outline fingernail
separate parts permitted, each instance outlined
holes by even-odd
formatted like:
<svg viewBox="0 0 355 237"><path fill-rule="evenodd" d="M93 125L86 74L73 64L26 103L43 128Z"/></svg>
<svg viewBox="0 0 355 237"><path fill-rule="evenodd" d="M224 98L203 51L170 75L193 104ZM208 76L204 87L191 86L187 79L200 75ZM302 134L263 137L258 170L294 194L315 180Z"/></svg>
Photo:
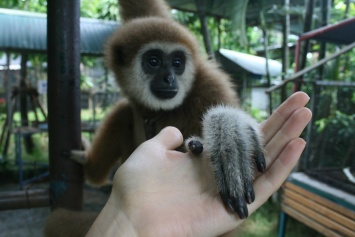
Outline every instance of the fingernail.
<svg viewBox="0 0 355 237"><path fill-rule="evenodd" d="M241 207L240 207L237 213L238 213L238 214L241 220L242 219L246 219L248 214L246 213L245 212L245 208Z"/></svg>

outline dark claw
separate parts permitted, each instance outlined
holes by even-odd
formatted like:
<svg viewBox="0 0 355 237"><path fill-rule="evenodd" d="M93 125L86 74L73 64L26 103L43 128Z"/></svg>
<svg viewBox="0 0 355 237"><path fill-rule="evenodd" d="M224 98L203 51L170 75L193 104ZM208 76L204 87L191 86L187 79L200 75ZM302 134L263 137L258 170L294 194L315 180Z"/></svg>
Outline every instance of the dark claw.
<svg viewBox="0 0 355 237"><path fill-rule="evenodd" d="M241 197L239 198L237 198L237 212L240 218L242 219L246 219L248 216L248 209L246 204L243 198Z"/></svg>
<svg viewBox="0 0 355 237"><path fill-rule="evenodd" d="M245 201L243 197L236 197L238 198L231 197L227 197L229 196L223 193L220 193L221 198L227 210L233 213L237 213L241 219L244 219L248 217L248 209Z"/></svg>
<svg viewBox="0 0 355 237"><path fill-rule="evenodd" d="M235 213L236 212L233 206L232 200L231 200L229 196L228 198L228 195L222 192L220 192L220 196L224 204L228 211L233 212L231 213Z"/></svg>
<svg viewBox="0 0 355 237"><path fill-rule="evenodd" d="M252 204L250 203L254 202L255 198L255 194L253 188L254 187L250 184L246 186L245 199L248 204Z"/></svg>
<svg viewBox="0 0 355 237"><path fill-rule="evenodd" d="M201 154L203 150L203 144L200 142L196 140L191 140L188 144L189 147L193 154Z"/></svg>
<svg viewBox="0 0 355 237"><path fill-rule="evenodd" d="M248 216L248 212L247 208L242 207L241 206L237 212L241 220L242 219L246 219Z"/></svg>
<svg viewBox="0 0 355 237"><path fill-rule="evenodd" d="M264 172L266 168L266 165L265 158L263 153L260 153L256 158L256 165L259 172Z"/></svg>

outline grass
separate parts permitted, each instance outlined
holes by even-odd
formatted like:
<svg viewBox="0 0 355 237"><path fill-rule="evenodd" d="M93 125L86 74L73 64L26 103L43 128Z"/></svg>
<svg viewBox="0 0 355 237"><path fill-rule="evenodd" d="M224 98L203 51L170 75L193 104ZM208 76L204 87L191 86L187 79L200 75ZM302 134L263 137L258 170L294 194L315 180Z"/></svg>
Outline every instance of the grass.
<svg viewBox="0 0 355 237"><path fill-rule="evenodd" d="M278 223L280 211L279 203L273 203L270 201L268 201L247 219L243 225L241 226L237 236L248 237L273 237L278 236ZM286 237L321 237L323 236L312 229L290 217L288 219L286 233Z"/></svg>
<svg viewBox="0 0 355 237"><path fill-rule="evenodd" d="M34 148L31 153L27 151L24 144L24 139L21 139L21 150L22 160L31 165L26 165L24 169L31 169L31 167L35 167L37 162L37 164L40 163L48 164L49 155L48 148L48 133L45 132L41 133L32 134L31 136L34 146ZM13 179L14 176L17 180L17 174L13 175L1 175L1 174L16 173L17 171L16 156L15 135L11 134L8 150L5 160L3 164L0 163L0 176L6 179L6 178ZM84 121L92 121L93 115L93 110L81 110L81 119ZM13 127L16 127L20 125L21 117L19 112L15 112L13 119ZM96 109L96 120L100 120L104 117L108 110ZM28 121L35 121L36 119L35 114L32 110L28 114ZM37 113L40 122L46 120L38 108ZM5 122L6 116L0 116L0 128L3 129L3 123ZM3 147L0 147L0 154L1 156ZM92 137L85 133L84 135L88 137Z"/></svg>

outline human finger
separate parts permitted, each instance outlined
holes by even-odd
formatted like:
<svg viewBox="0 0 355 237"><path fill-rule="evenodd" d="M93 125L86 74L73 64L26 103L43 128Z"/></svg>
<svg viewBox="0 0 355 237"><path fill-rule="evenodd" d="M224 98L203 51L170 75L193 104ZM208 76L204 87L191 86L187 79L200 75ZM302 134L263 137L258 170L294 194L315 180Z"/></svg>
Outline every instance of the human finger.
<svg viewBox="0 0 355 237"><path fill-rule="evenodd" d="M182 145L183 141L183 137L181 133L177 128L173 127L167 127L163 129L162 129L159 134L157 134L153 139L152 137L151 141L158 142L162 145L168 150L173 150L177 148Z"/></svg>
<svg viewBox="0 0 355 237"><path fill-rule="evenodd" d="M280 129L283 125L294 112L298 109L305 106L308 102L310 98L309 97L306 93L302 92L297 92L293 94L276 109L264 123L262 123L262 129L264 132L264 143L267 144L270 140Z"/></svg>
<svg viewBox="0 0 355 237"><path fill-rule="evenodd" d="M248 206L250 213L254 212L258 208L277 190L279 189L297 163L305 147L306 143L303 139L297 138L290 141L283 150L278 157L272 164L267 171L256 179L254 183L254 187L256 199L252 204Z"/></svg>
<svg viewBox="0 0 355 237"><path fill-rule="evenodd" d="M285 122L279 130L268 142L265 147L266 167L268 167L276 158L288 143L290 141L300 136L302 132L311 119L312 115L311 111L307 108L303 107L297 109Z"/></svg>

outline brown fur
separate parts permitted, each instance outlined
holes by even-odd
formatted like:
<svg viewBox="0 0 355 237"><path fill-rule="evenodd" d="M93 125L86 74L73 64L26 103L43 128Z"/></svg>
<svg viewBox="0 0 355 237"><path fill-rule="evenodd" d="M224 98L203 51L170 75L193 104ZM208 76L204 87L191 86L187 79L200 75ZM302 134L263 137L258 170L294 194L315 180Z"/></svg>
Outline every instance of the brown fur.
<svg viewBox="0 0 355 237"><path fill-rule="evenodd" d="M88 231L98 215L98 213L87 213L62 209L58 209L51 214L47 221L44 231L44 236L57 237L81 237L85 236Z"/></svg>
<svg viewBox="0 0 355 237"><path fill-rule="evenodd" d="M126 74L122 76L123 68L130 67L133 60L139 50L143 46L150 42L158 41L162 42L179 43L187 46L192 51L195 61L200 61L199 46L194 36L189 32L190 31L173 20L169 20L157 17L149 17L145 18L139 18L126 23L115 32L106 46L106 60L108 65L115 73L118 78L127 78ZM117 80L121 87L124 87L121 82L127 82L122 80Z"/></svg>
<svg viewBox="0 0 355 237"><path fill-rule="evenodd" d="M216 64L201 57L198 51L198 46L196 41L192 34L184 27L168 19L164 19L155 17L133 20L125 24L114 34L110 40L106 50L106 55L108 62L110 68L115 72L118 84L129 100L117 105L103 122L96 137L93 142L93 146L88 156L88 163L85 167L85 174L89 181L98 184L102 184L106 179L109 171L117 159L124 161L138 145L145 140L143 133L137 131L143 131L143 118L152 117L160 113L145 107L133 99L129 94L125 93L125 86L130 83L130 76L125 74L125 67L132 67L132 62L139 49L144 45L151 42L167 42L178 43L184 45L191 50L196 69L196 77L192 88L190 92L186 97L182 105L172 110L167 111L163 111L162 115L157 122L157 132L167 126L175 126L180 130L185 138L192 135L201 135L201 119L206 110L212 106L222 104L236 106L238 105L238 100L233 86L228 75L221 71Z"/></svg>

